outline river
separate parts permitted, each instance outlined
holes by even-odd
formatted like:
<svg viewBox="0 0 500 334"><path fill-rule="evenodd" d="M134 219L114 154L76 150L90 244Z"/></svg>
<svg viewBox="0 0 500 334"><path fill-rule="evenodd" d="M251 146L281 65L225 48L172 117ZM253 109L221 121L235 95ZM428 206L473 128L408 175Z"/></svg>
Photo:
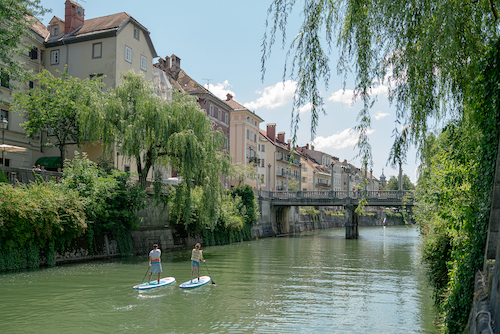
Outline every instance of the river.
<svg viewBox="0 0 500 334"><path fill-rule="evenodd" d="M210 284L191 290L180 289L178 285L190 278L190 250L162 253L163 276L173 276L178 280L172 285L146 291L133 290L132 286L141 282L148 268L146 256L64 265L55 267L4 273L0 274L0 332L7 333L298 333L437 333L437 328L433 323L436 313L424 272L418 256L419 233L414 227L372 227L360 228L360 239L346 241L344 229L323 230L292 237L262 239L222 246L204 247L207 268L202 263L201 274L206 276L208 267L216 286Z"/></svg>

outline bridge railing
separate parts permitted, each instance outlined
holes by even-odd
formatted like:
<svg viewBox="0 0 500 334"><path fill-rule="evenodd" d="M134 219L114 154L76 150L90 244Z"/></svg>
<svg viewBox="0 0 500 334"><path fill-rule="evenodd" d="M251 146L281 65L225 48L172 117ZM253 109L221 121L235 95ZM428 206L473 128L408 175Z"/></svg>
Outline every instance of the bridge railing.
<svg viewBox="0 0 500 334"><path fill-rule="evenodd" d="M57 180L61 178L62 173L58 172L46 171L35 171L31 169L25 168L0 167L3 171L8 180L9 183L13 185L23 184L27 184L31 182L40 181L48 181L53 179Z"/></svg>
<svg viewBox="0 0 500 334"><path fill-rule="evenodd" d="M368 199L389 200L403 200L406 196L409 200L413 200L413 192L411 191L367 191L362 190L356 191L282 191L272 191L260 190L260 197L265 199L282 200L305 199L344 199L348 197L352 199L359 199L364 198Z"/></svg>

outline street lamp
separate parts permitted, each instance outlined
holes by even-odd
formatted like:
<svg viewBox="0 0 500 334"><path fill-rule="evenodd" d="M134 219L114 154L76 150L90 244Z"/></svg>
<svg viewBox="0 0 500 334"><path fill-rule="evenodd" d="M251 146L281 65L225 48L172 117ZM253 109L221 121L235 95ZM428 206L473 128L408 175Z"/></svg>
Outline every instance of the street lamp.
<svg viewBox="0 0 500 334"><path fill-rule="evenodd" d="M0 126L2 130L2 145L4 144L5 130L7 129L8 125L8 121L6 117L2 117L1 121L0 122ZM4 166L4 152L2 149L2 166Z"/></svg>

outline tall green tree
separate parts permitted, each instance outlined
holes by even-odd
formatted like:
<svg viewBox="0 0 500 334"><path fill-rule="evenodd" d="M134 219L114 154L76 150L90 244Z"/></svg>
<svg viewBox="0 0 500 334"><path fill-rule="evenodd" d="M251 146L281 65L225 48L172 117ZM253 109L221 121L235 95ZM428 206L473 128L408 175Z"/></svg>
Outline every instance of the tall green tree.
<svg viewBox="0 0 500 334"><path fill-rule="evenodd" d="M399 180L396 176L391 176L384 190L399 190ZM403 174L403 190L414 190L415 188L409 177L405 174Z"/></svg>
<svg viewBox="0 0 500 334"><path fill-rule="evenodd" d="M16 55L27 54L30 46L23 44L23 36L28 36L33 33L30 28L38 16L43 15L46 11L41 4L41 0L0 0L0 64L5 66L4 69L11 79L19 79L25 73L19 60L15 59Z"/></svg>
<svg viewBox="0 0 500 334"><path fill-rule="evenodd" d="M47 140L42 144L49 147L55 146L60 150L61 164L64 164L67 145L80 145L83 139L78 119L78 114L92 110L93 103L102 94L100 81L94 80L74 78L65 72L57 72L59 76L55 76L46 70L42 70L36 77L36 86L27 93L21 92L15 93L12 105L14 111L23 114L26 121L20 125L26 132L26 136L30 138L38 138L45 132Z"/></svg>
<svg viewBox="0 0 500 334"><path fill-rule="evenodd" d="M228 173L229 161L227 152L223 150L223 134L219 131L213 131L210 121L194 98L184 93L174 92L172 101L165 101L157 95L152 82L146 80L143 75L130 71L122 74L122 83L114 89L109 89L101 101L97 101L95 110L86 110L79 115L83 129L91 142L101 142L109 153L117 146L121 154L136 164L141 186L145 186L148 173L155 166L171 166L184 180L175 192L176 199L174 208L185 223L189 223L191 207L190 193L194 186L203 186L204 210L201 211L208 223L215 223L217 212L215 203L220 197L221 184L219 176Z"/></svg>

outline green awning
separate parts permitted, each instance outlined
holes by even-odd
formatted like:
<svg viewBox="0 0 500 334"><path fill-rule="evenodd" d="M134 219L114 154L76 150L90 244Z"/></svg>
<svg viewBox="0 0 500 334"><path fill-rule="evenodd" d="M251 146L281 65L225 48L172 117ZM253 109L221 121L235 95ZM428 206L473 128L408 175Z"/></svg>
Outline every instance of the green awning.
<svg viewBox="0 0 500 334"><path fill-rule="evenodd" d="M47 169L54 169L61 168L61 158L59 157L42 157L37 160L35 164L36 165L44 166Z"/></svg>

